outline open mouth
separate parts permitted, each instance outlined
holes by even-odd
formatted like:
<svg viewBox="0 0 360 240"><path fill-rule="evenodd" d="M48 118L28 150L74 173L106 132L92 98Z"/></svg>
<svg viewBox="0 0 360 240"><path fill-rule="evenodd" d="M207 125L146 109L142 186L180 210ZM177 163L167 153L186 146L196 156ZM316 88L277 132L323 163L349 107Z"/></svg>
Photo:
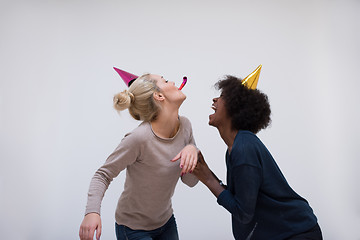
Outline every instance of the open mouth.
<svg viewBox="0 0 360 240"><path fill-rule="evenodd" d="M216 113L217 108L213 105L212 104L211 109L213 109Z"/></svg>

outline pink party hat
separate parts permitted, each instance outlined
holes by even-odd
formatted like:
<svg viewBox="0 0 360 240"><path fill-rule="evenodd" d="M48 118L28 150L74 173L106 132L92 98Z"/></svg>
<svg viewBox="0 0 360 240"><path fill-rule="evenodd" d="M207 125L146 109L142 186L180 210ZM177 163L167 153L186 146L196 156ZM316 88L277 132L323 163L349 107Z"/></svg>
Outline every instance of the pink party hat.
<svg viewBox="0 0 360 240"><path fill-rule="evenodd" d="M130 87L131 83L136 79L139 77L135 75L122 70L115 67L113 67L115 71L119 74L127 86Z"/></svg>

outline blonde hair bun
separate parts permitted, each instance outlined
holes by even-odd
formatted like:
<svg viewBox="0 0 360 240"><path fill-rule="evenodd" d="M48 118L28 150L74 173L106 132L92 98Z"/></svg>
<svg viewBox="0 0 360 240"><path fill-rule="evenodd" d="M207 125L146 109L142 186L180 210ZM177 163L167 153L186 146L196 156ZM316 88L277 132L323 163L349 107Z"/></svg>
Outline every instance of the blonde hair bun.
<svg viewBox="0 0 360 240"><path fill-rule="evenodd" d="M126 90L115 95L113 100L114 104L114 108L118 111L124 110L128 108L130 114L135 120L150 121L155 120L160 110L160 105L154 100L153 96L154 92L159 92L160 90L156 83L156 80L152 78L151 74L144 74L136 79L131 85L128 90Z"/></svg>
<svg viewBox="0 0 360 240"><path fill-rule="evenodd" d="M128 90L124 90L123 92L118 93L114 95L113 101L114 107L117 111L121 111L129 108L134 99L134 95L130 92Z"/></svg>

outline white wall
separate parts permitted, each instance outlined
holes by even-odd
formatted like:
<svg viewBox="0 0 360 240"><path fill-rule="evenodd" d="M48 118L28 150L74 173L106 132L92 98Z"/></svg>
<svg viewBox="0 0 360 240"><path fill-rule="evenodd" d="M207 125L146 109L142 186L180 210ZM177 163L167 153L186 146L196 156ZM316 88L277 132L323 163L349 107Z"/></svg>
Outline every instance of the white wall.
<svg viewBox="0 0 360 240"><path fill-rule="evenodd" d="M359 239L360 214L359 171L359 90L360 30L359 1L162 1L59 1L13 1L0 2L0 64L1 68L0 93L0 239L77 239L79 226L82 220L89 182L93 174L117 145L125 133L139 125L126 111L119 116L112 108L112 95L126 87L112 67L116 66L138 75L147 72L160 74L180 85L183 74L190 79L183 91L188 97L181 109L181 114L187 116L192 122L197 143L212 168L221 178L225 179L224 155L226 148L215 129L207 125L212 99L218 94L211 86L226 73L244 77L259 65L263 65L258 88L268 94L272 107L272 126L258 135L269 148L293 188L310 202L322 228L325 239ZM201 183L192 190L179 183L173 202L181 239L232 239L230 215L218 205L210 192ZM122 188L124 173L114 180L105 196L102 209L103 231L102 239L114 239L114 210Z"/></svg>

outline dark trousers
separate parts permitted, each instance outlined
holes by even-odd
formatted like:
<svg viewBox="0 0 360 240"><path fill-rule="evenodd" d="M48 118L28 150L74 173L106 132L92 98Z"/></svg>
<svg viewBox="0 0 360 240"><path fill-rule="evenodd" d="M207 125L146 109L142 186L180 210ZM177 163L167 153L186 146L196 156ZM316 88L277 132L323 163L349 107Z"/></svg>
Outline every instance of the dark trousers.
<svg viewBox="0 0 360 240"><path fill-rule="evenodd" d="M168 221L168 222L161 227L156 229L147 231L148 230L134 230L130 228L123 225L119 225L115 222L115 228L116 232L117 240L179 240L179 239L176 222L173 214Z"/></svg>

